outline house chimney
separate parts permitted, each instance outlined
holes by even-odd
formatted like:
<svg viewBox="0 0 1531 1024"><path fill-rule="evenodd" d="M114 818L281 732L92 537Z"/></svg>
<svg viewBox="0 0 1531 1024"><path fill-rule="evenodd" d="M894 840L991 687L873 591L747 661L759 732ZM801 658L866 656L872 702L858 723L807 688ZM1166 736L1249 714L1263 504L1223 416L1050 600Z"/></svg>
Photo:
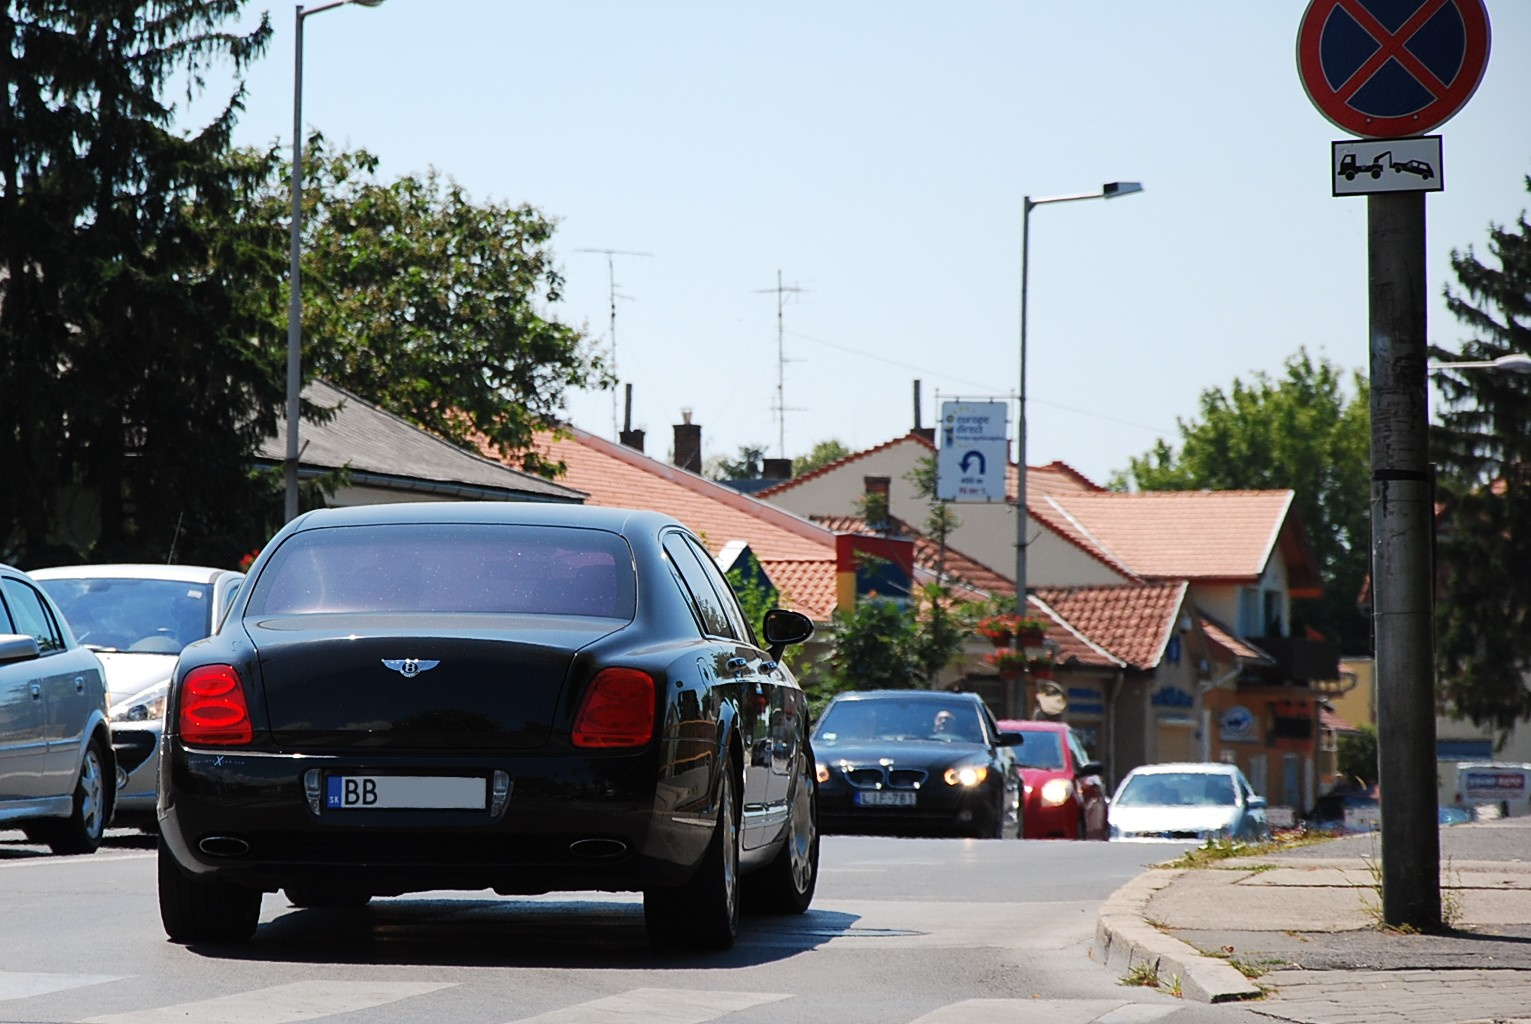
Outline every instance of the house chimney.
<svg viewBox="0 0 1531 1024"><path fill-rule="evenodd" d="M922 427L921 380L917 379L913 381L913 425L910 432L933 444L935 443L935 427Z"/></svg>
<svg viewBox="0 0 1531 1024"><path fill-rule="evenodd" d="M625 384L624 426L619 435L619 442L624 446L629 447L641 453L644 449L645 430L640 429L634 430L631 423L632 415L632 392L633 384Z"/></svg>
<svg viewBox="0 0 1531 1024"><path fill-rule="evenodd" d="M673 464L679 468L700 474L702 470L701 426L691 423L692 409L682 409L683 423L674 425L674 447Z"/></svg>
<svg viewBox="0 0 1531 1024"><path fill-rule="evenodd" d="M762 462L762 478L769 480L790 480L792 476L792 460L787 458L765 458Z"/></svg>

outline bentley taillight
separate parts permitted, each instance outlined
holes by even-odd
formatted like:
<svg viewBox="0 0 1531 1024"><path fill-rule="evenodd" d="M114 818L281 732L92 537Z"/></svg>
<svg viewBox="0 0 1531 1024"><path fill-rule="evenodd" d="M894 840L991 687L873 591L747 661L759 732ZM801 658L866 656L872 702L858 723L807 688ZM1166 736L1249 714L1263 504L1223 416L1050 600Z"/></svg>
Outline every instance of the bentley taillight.
<svg viewBox="0 0 1531 1024"><path fill-rule="evenodd" d="M655 714L655 685L651 675L634 669L608 668L599 672L591 682L583 698L572 729L572 740L575 747L598 748L636 747L647 744L652 738Z"/></svg>
<svg viewBox="0 0 1531 1024"><path fill-rule="evenodd" d="M238 746L250 743L253 737L252 723L242 681L236 669L230 665L208 665L191 669L183 680L179 702L178 731L181 740L188 745Z"/></svg>

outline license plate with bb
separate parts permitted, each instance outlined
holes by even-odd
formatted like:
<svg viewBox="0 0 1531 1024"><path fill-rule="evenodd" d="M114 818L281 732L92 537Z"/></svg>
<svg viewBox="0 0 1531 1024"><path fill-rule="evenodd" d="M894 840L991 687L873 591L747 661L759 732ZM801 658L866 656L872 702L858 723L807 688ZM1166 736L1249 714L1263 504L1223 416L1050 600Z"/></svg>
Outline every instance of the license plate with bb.
<svg viewBox="0 0 1531 1024"><path fill-rule="evenodd" d="M486 807L486 782L484 778L439 776L351 775L330 775L326 781L326 808L332 810L411 809L449 809L482 810Z"/></svg>
<svg viewBox="0 0 1531 1024"><path fill-rule="evenodd" d="M860 806L901 807L912 807L916 805L916 792L907 790L870 790L855 792L855 803Z"/></svg>

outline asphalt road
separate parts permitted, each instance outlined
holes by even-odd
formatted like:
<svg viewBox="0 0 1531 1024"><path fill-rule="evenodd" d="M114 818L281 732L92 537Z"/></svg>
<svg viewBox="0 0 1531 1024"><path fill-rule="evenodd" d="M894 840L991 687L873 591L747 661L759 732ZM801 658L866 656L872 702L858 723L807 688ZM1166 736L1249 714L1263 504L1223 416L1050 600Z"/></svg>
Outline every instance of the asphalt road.
<svg viewBox="0 0 1531 1024"><path fill-rule="evenodd" d="M166 942L157 918L152 845L144 836L114 833L107 847L93 856L60 858L24 844L19 833L0 833L0 1021L136 1024L185 1019L207 1024L316 1020L337 1024L450 1021L454 1024L510 1024L772 1022L1027 1024L1255 1022L1263 1019L1248 1008L1187 1003L1163 992L1125 985L1089 954L1099 902L1145 866L1175 856L1183 847L1081 843L826 837L818 897L808 915L789 918L747 918L738 946L726 955L657 954L645 943L640 900L631 894L577 893L528 898L442 892L375 901L361 911L297 910L268 894L257 938L244 946L182 947Z"/></svg>

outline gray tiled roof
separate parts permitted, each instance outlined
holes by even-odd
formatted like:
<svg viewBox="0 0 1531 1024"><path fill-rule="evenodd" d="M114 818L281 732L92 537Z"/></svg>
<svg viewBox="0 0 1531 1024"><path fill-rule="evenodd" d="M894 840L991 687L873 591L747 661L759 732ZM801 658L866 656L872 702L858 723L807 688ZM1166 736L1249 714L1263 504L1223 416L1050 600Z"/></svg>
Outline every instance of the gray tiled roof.
<svg viewBox="0 0 1531 1024"><path fill-rule="evenodd" d="M305 401L319 407L339 410L327 424L302 422L299 433L301 468L306 472L348 469L356 481L378 486L492 500L518 500L584 502L585 493L531 474L524 473L454 445L332 384L315 380L302 391ZM258 456L278 464L286 458L286 419L281 416L276 435L263 440Z"/></svg>

